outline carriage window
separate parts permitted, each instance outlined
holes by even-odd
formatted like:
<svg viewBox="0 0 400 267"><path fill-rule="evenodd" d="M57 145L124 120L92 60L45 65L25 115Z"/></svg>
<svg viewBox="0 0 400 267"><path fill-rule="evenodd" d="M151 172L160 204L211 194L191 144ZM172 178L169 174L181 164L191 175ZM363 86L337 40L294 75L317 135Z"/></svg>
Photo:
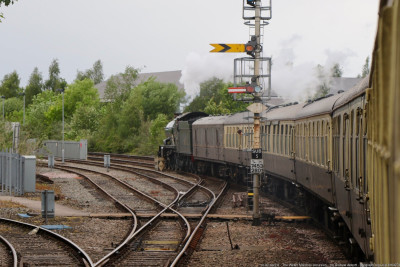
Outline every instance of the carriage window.
<svg viewBox="0 0 400 267"><path fill-rule="evenodd" d="M330 147L328 143L328 136L330 136L330 125L328 121L325 124L325 134L323 138L324 138L324 156L325 160L324 162L325 166L329 167L330 154Z"/></svg>
<svg viewBox="0 0 400 267"><path fill-rule="evenodd" d="M276 125L273 125L272 128L272 151L273 153L277 152L275 150L275 140L276 136L275 132L276 128Z"/></svg>
<svg viewBox="0 0 400 267"><path fill-rule="evenodd" d="M320 157L320 147L321 131L321 121L317 121L317 125L316 138L316 162L317 164L321 164Z"/></svg>
<svg viewBox="0 0 400 267"><path fill-rule="evenodd" d="M342 155L345 155L341 158L343 158L342 165L342 172L341 170L342 177L346 179L346 169L348 169L348 165L347 167L349 156L349 152L348 148L349 148L348 140L349 126L348 128L349 120L348 116L346 113L343 118L343 122L342 149Z"/></svg>
<svg viewBox="0 0 400 267"><path fill-rule="evenodd" d="M279 141L280 145L279 152L280 154L284 154L283 148L283 144L285 140L285 136L284 127L286 126L282 125L281 126L281 131Z"/></svg>
<svg viewBox="0 0 400 267"><path fill-rule="evenodd" d="M353 146L355 142L354 140L355 138L354 133L355 133L354 129L355 125L354 120L354 110L351 111L350 122L350 132L349 139L350 137L349 148L349 155L350 159L349 168L349 173L351 176L351 181L352 185L355 185L356 176L354 164L356 164L357 163L353 160L355 156L355 151Z"/></svg>
<svg viewBox="0 0 400 267"><path fill-rule="evenodd" d="M289 128L292 126L286 125L286 130L285 128L286 133L285 148L285 154L288 155L289 155L289 151L290 141L289 143L290 137L290 132Z"/></svg>
<svg viewBox="0 0 400 267"><path fill-rule="evenodd" d="M341 117L340 115L335 119L334 126L334 149L334 154L333 158L335 159L334 161L334 165L336 173L339 173L340 165L340 154L339 156L340 150L340 142L341 124Z"/></svg>
<svg viewBox="0 0 400 267"><path fill-rule="evenodd" d="M289 157L290 156L292 151L293 151L293 137L294 139L293 133L293 129L292 131L293 126L292 125L290 126L289 127L288 133L289 137L289 144L287 153Z"/></svg>
<svg viewBox="0 0 400 267"><path fill-rule="evenodd" d="M306 160L307 158L306 159L307 151L307 138L306 140L307 132L307 126L304 122L303 127L304 127L303 130L303 136L302 134L303 141L303 159Z"/></svg>
<svg viewBox="0 0 400 267"><path fill-rule="evenodd" d="M308 158L307 156L308 161L312 161L312 137L313 127L312 123L309 123L308 128L308 135L307 133L308 139Z"/></svg>
<svg viewBox="0 0 400 267"><path fill-rule="evenodd" d="M322 121L321 124L320 132L321 140L321 157L321 161L320 161L322 166L326 166L325 157L325 144L326 126L325 121Z"/></svg>

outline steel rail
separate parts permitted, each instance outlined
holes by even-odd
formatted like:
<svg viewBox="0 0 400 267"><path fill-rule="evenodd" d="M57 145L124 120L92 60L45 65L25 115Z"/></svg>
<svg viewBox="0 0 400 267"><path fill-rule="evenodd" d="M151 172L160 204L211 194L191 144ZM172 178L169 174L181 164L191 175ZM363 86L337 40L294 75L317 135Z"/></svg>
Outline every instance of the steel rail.
<svg viewBox="0 0 400 267"><path fill-rule="evenodd" d="M128 160L122 159L118 159L112 158L113 163L125 163L134 165L134 164L138 165L138 164L154 168L154 163L150 163L138 161ZM90 156L86 159L93 161L99 162L103 161L103 158L100 157Z"/></svg>
<svg viewBox="0 0 400 267"><path fill-rule="evenodd" d="M55 166L55 168L79 175L83 177L89 181L97 188L119 205L124 209L130 213L131 213L132 216L134 221L133 226L131 230L131 233L128 234L128 236L132 235L136 230L138 226L138 220L134 210L125 204L121 202L110 194L104 189L99 185L87 176L81 173L70 170L63 167ZM111 177L109 175L101 173L103 175ZM82 169L83 170L87 171L88 170Z"/></svg>
<svg viewBox="0 0 400 267"><path fill-rule="evenodd" d="M125 242L97 262L96 262L94 266L102 266L107 263L110 259L110 257L116 253L121 250L131 241L137 236L142 233L149 227L150 227L155 220L160 218L162 214L166 212L168 210L170 210L177 214L184 222L187 226L186 236L185 237L181 243L182 243L188 239L190 235L191 229L190 225L186 218L180 213L172 208L172 206L176 204L181 198L179 192L173 202L171 202L168 206L151 197L144 193L141 193L144 195L163 206L164 206L164 209L162 210L152 218L132 235L129 240L125 240Z"/></svg>
<svg viewBox="0 0 400 267"><path fill-rule="evenodd" d="M135 232L131 234L116 248L93 265L96 266L102 266L109 261L111 256L116 254L116 253L124 248L131 241L149 227L156 219L160 218L162 214L169 210L170 210L178 215L187 227L186 228L186 235L181 243L185 243L189 239L191 231L191 227L188 221L181 213L171 207L181 200L187 195L191 192L197 187L201 187L202 180L200 177L197 184L178 178L178 179L183 181L192 185L192 186L185 194L181 194L174 188L157 179L158 178L149 177L143 174L135 173L139 175L145 176L150 179L153 179L173 189L176 193L176 198L169 205L165 205L165 204L142 192L133 187L129 184L107 174L101 173L103 175L108 176L114 179L120 183L136 192L149 199L156 203L163 208L160 212L139 229ZM99 173L99 172L78 167L65 166L61 167L56 165L55 168L62 169L70 168L79 169L90 172L94 172ZM134 171L123 169L125 171L130 172ZM170 176L170 178L176 179L176 177ZM112 167L115 169L120 169L118 168Z"/></svg>
<svg viewBox="0 0 400 267"><path fill-rule="evenodd" d="M10 219L4 218L0 218L0 221L3 221L16 224L18 225L22 225L26 227L29 227L34 229L39 228L39 230L43 231L61 241L68 244L75 251L80 255L82 255L81 258L83 262L85 265L94 266L92 261L88 254L76 244L74 242L67 238L52 231L46 229L40 226L35 225L18 221Z"/></svg>
<svg viewBox="0 0 400 267"><path fill-rule="evenodd" d="M127 240L117 248L97 262L96 261L95 266L102 266L108 262L113 254L122 249L134 238L148 227L153 222L169 209L170 210L180 216L187 226L187 233L185 237L182 241L180 247L182 247L181 251L175 258L171 266L175 266L175 265L186 251L194 237L213 207L217 200L215 193L206 187L201 185L203 181L200 177L196 175L197 183L192 182L181 178L166 174L158 171L135 167L117 166L110 167L113 169L121 170L137 174L158 182L174 189L178 194L176 199L171 204L167 206L164 204L142 192L138 191L138 193L160 204L165 208L131 236L130 240ZM171 207L177 202L190 195L196 187L198 187L208 192L211 197L211 201L195 229L191 233L191 228L186 218L180 213ZM149 172L156 173L169 178L177 180L183 183L192 185L192 187L183 194L181 194L173 187L168 185L159 179L152 177L136 171L130 170L133 169ZM97 162L92 162L89 164L96 166L102 166L102 164ZM218 197L219 198L227 185L226 182ZM123 181L119 181L129 187L132 186ZM71 162L77 162L82 163L82 161L71 160ZM78 167L69 167L72 168L80 168ZM132 189L137 190L133 186ZM91 171L91 170L84 169L84 170ZM84 163L87 164L86 160Z"/></svg>
<svg viewBox="0 0 400 267"><path fill-rule="evenodd" d="M210 204L208 208L204 214L203 215L200 221L197 225L195 229L193 231L190 237L187 241L185 245L181 251L174 260L171 264L170 266L176 266L176 265L185 253L194 237L201 226L205 220L207 216L213 207L213 206L221 196L227 185L227 182L225 182L225 184L222 189L217 198L216 196L215 198L215 194L210 190L214 197L213 201Z"/></svg>
<svg viewBox="0 0 400 267"><path fill-rule="evenodd" d="M132 158L137 159L150 160L154 161L154 157L150 156L143 156L131 155L127 155L112 153L94 152L88 152L88 155L99 156L109 155L112 156L123 158Z"/></svg>
<svg viewBox="0 0 400 267"><path fill-rule="evenodd" d="M17 267L18 265L18 258L17 253L15 249L11 243L10 242L9 243L7 239L0 235L0 241L4 243L9 249L11 252L13 256L13 267Z"/></svg>

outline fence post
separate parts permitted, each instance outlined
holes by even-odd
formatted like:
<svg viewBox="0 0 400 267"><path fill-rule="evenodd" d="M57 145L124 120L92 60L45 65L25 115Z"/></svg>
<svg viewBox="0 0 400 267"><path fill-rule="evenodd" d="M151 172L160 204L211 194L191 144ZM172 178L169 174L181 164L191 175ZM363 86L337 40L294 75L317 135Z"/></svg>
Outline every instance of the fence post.
<svg viewBox="0 0 400 267"><path fill-rule="evenodd" d="M4 154L3 149L0 153L0 168L1 184L1 191L3 194L4 190L4 171L3 160Z"/></svg>
<svg viewBox="0 0 400 267"><path fill-rule="evenodd" d="M12 158L11 149L9 149L9 169L8 167L9 171L8 173L9 175L9 194L11 197L12 193Z"/></svg>
<svg viewBox="0 0 400 267"><path fill-rule="evenodd" d="M4 188L4 173L3 158L4 154L3 149L0 153L0 168L1 184L1 191L3 194Z"/></svg>

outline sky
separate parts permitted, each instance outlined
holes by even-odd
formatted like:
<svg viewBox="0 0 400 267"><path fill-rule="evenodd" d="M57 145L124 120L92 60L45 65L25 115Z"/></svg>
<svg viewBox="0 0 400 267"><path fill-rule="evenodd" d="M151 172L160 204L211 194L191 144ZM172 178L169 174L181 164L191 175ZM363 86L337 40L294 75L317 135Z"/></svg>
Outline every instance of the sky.
<svg viewBox="0 0 400 267"><path fill-rule="evenodd" d="M210 43L246 43L249 39L249 28L243 24L242 13L242 0L169 0L140 1L136 0L115 0L111 1L99 0L19 0L12 5L0 8L5 18L0 25L0 79L15 70L21 76L21 86L25 86L34 68L38 67L44 78L48 79L48 68L53 59L58 59L62 77L70 83L75 79L78 70L83 71L90 68L96 60L101 59L106 78L123 71L127 65L140 69L143 73L178 70L184 71L181 81L185 86L188 95L195 96L199 91L199 83L214 76L228 80L233 76L233 58L244 57L245 53L210 53ZM359 74L367 56L371 55L376 34L377 20L378 0L272 0L272 18L264 28L263 49L263 56L273 58L272 75L272 89L281 95L291 95L300 94L314 74L314 68L318 63L328 69L335 63L342 65L344 77L354 77Z"/></svg>

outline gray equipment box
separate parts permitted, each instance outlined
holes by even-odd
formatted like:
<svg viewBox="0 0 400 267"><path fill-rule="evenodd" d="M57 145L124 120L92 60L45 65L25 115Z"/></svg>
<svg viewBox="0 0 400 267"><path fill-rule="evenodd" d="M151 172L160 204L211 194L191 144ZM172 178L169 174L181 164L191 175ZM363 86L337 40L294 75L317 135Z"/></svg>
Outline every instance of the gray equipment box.
<svg viewBox="0 0 400 267"><path fill-rule="evenodd" d="M54 218L55 214L55 202L54 191L50 190L43 190L41 196L41 210L42 218Z"/></svg>
<svg viewBox="0 0 400 267"><path fill-rule="evenodd" d="M69 141L64 141L64 158L67 159L71 159L86 160L87 158L87 140L80 140L79 142ZM43 156L53 155L58 158L62 158L62 150L63 142L58 140L49 140L44 142L44 147L41 152L42 152Z"/></svg>
<svg viewBox="0 0 400 267"><path fill-rule="evenodd" d="M24 192L35 192L36 188L35 189L36 181L36 156L22 156L24 169L23 172L24 177L23 178L23 186Z"/></svg>

